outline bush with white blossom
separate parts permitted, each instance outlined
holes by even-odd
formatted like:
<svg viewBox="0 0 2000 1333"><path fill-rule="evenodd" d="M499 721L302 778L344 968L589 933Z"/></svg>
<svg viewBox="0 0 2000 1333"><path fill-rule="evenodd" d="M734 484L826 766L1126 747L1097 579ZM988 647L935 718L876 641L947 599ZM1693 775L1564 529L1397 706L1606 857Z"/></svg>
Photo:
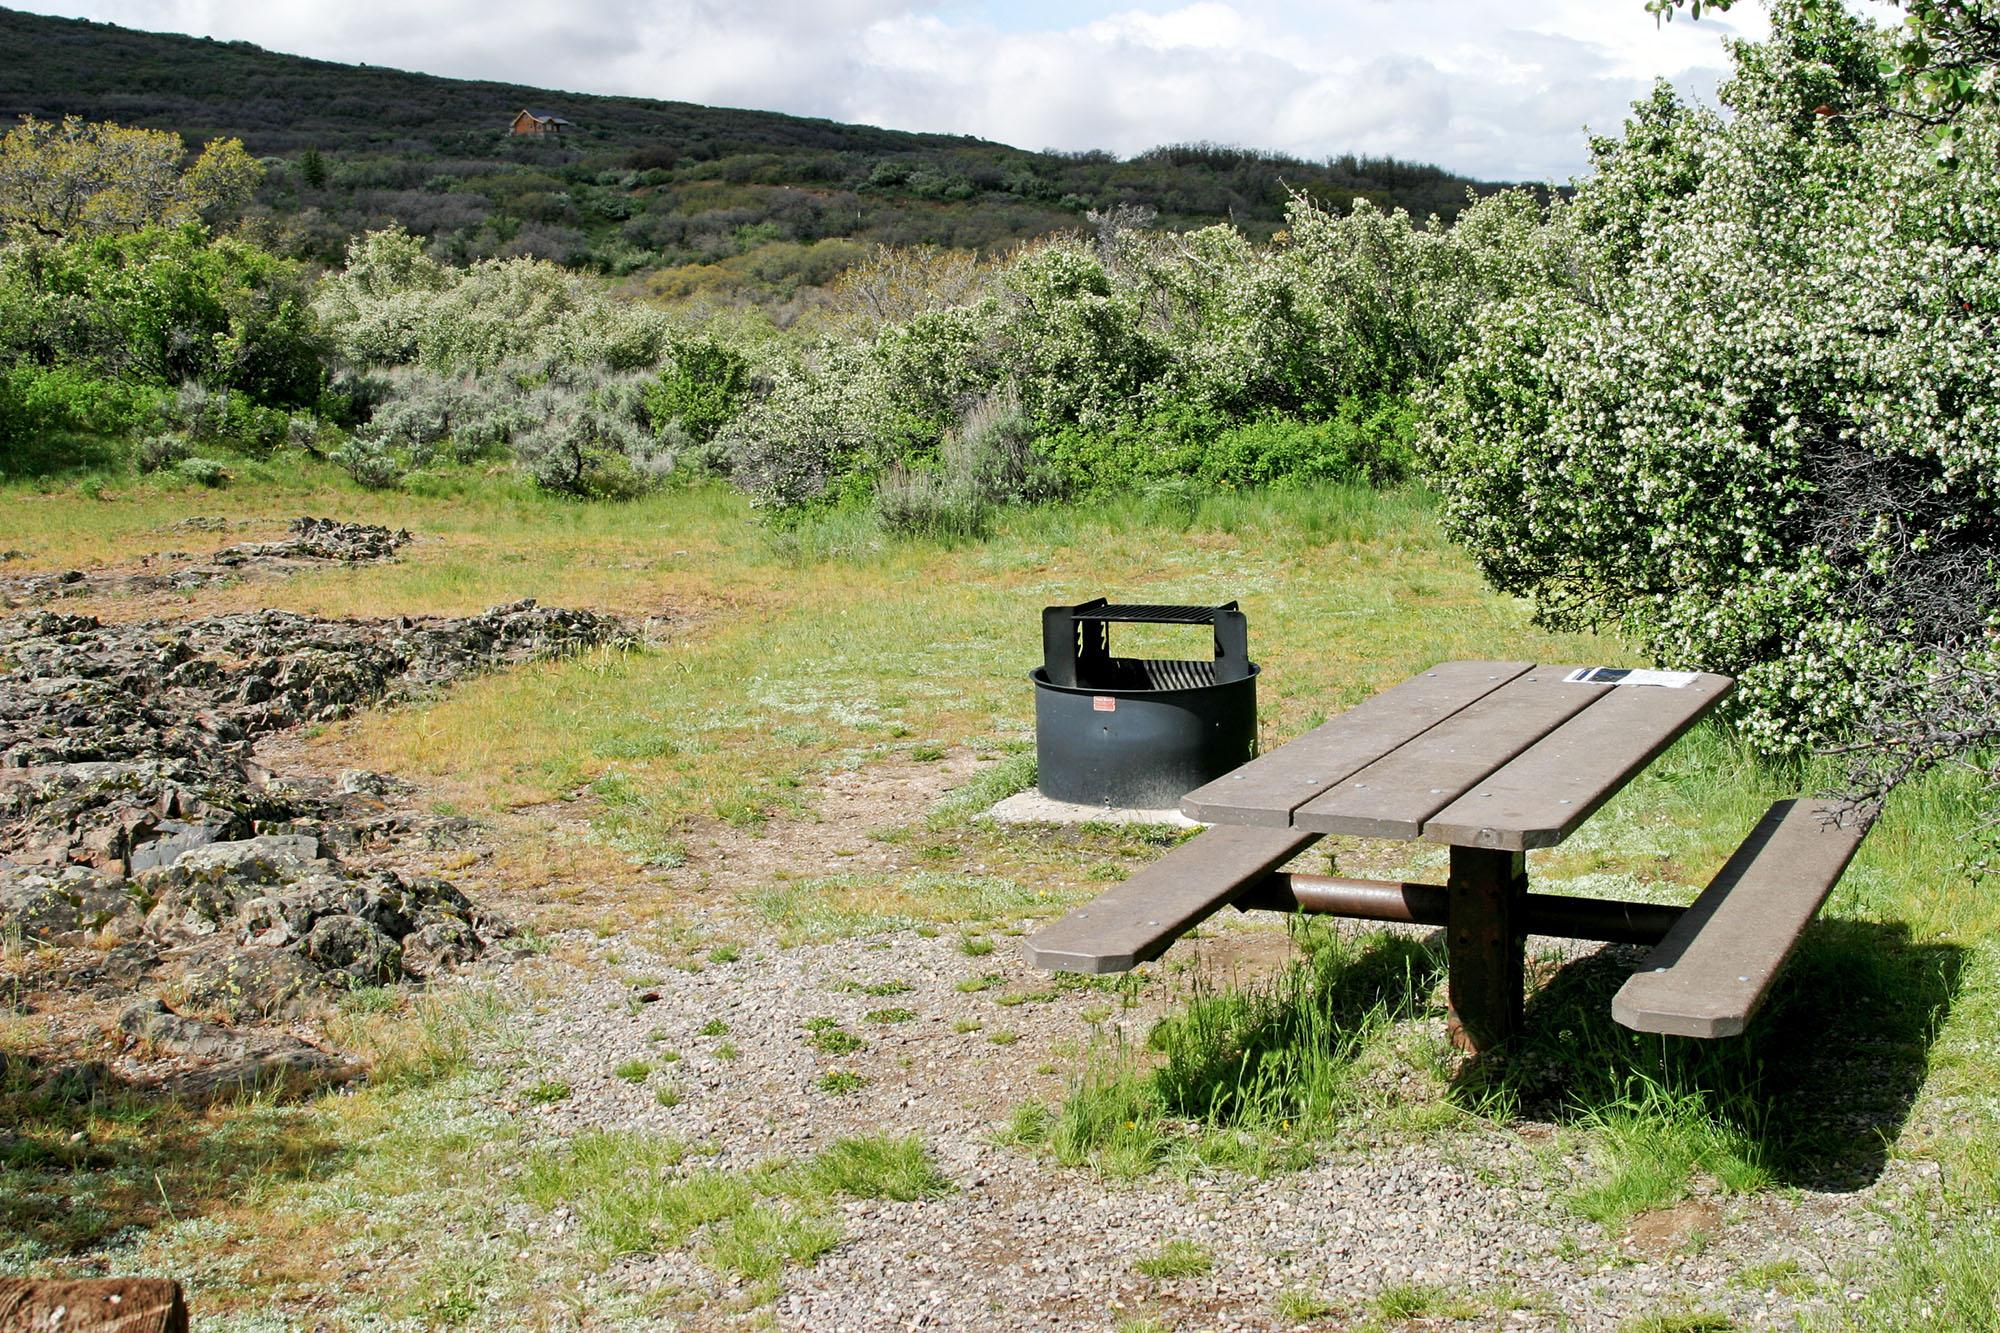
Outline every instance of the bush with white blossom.
<svg viewBox="0 0 2000 1333"><path fill-rule="evenodd" d="M1665 85L1636 107L1622 137L1593 143L1594 171L1540 229L1550 283L1488 306L1473 323L1472 343L1426 400L1424 443L1449 527L1499 588L1531 598L1551 626L1611 625L1665 664L1728 671L1740 679L1735 708L1753 742L1773 753L1829 744L1860 726L1881 728L1892 682L1987 653L2000 618L2000 175L1991 109L1961 121L1958 167L1941 163L1921 122L1903 112L1882 77L1885 38L1836 7L1781 0L1768 43L1738 44L1724 114L1681 102Z"/></svg>

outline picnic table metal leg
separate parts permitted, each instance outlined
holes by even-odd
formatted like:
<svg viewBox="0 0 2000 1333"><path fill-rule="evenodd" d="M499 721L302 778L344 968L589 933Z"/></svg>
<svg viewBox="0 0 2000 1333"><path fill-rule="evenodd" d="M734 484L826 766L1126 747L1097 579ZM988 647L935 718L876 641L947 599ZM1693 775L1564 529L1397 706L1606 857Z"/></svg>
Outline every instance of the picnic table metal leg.
<svg viewBox="0 0 2000 1333"><path fill-rule="evenodd" d="M1450 850L1449 899L1447 933L1450 1027L1454 1043L1474 1054L1502 1047L1512 1038L1522 1022L1524 988L1526 866L1524 853L1453 845Z"/></svg>

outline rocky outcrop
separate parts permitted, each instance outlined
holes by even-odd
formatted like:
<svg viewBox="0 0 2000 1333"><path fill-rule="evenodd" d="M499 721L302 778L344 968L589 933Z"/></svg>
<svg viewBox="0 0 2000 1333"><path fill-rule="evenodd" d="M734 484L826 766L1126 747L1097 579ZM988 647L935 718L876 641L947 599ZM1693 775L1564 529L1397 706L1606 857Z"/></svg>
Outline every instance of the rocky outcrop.
<svg viewBox="0 0 2000 1333"><path fill-rule="evenodd" d="M353 1080L365 1072L361 1066L336 1053L323 1050L286 1033L265 1028L226 1026L177 1014L158 1000L146 1000L129 1007L118 1020L121 1033L148 1055L172 1057L190 1066L165 1080L164 1086L179 1096L203 1100L244 1090L294 1095Z"/></svg>
<svg viewBox="0 0 2000 1333"><path fill-rule="evenodd" d="M90 595L126 596L162 592L187 592L222 580L258 576L281 576L326 563L354 564L388 559L413 539L407 530L303 516L291 522L288 537L277 541L234 544L198 558L170 552L148 557L136 568L75 569L0 578L0 606L34 605L62 598ZM225 520L196 520L173 525L175 531L215 531L227 526Z"/></svg>
<svg viewBox="0 0 2000 1333"><path fill-rule="evenodd" d="M277 779L249 757L256 737L302 723L334 720L370 703L419 696L467 674L601 644L633 641L622 621L588 612L539 607L531 599L471 617L335 621L270 610L174 622L104 624L94 617L42 612L0 621L0 724L0 864L78 865L130 874L169 863L191 848L314 824L303 832L325 837L327 813L389 779L358 773L331 793Z"/></svg>
<svg viewBox="0 0 2000 1333"><path fill-rule="evenodd" d="M472 672L636 639L622 620L522 602L468 617L330 620L270 610L179 621L116 623L46 610L0 620L0 936L43 947L34 969L42 984L20 1004L123 1003L118 1059L73 1058L0 1071L38 1097L81 1102L140 1086L198 1100L246 1089L293 1094L357 1076L352 1063L280 1029L298 1019L308 1032L317 1003L368 987L430 982L485 955L512 930L441 878L362 868L363 853L420 832L433 848L458 842L469 820L419 812L396 777L355 769L333 777L277 775L252 756L258 739L307 722L327 722L374 703L424 695ZM267 568L274 562L382 559L410 539L385 529L301 519L289 541L224 547L204 569Z"/></svg>
<svg viewBox="0 0 2000 1333"><path fill-rule="evenodd" d="M0 867L0 928L28 940L60 946L93 946L104 951L105 965L97 970L109 982L139 982L175 998L182 1009L236 1020L288 1016L310 1001L365 987L430 979L473 960L512 931L503 920L478 910L458 889L441 879L382 871L359 873L324 855L313 838L282 834L214 844L185 851L171 864L121 879L77 867Z"/></svg>

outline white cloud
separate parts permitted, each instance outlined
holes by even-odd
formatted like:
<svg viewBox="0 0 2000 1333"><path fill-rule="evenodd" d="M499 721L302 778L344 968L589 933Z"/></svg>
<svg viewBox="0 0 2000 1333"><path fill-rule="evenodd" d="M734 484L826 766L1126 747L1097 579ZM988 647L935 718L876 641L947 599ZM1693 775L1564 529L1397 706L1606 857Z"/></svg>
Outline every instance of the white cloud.
<svg viewBox="0 0 2000 1333"><path fill-rule="evenodd" d="M573 0L559 7L542 0L344 0L27 0L28 7L147 28L250 40L273 50L575 91L607 92L784 111L907 129L972 134L1029 147L1106 148L1124 155L1167 142L1208 139L1317 157L1349 151L1426 160L1484 178L1566 178L1585 165L1583 125L1610 131L1656 75L1706 93L1725 63L1720 32L1762 33L1763 15L1746 2L1717 22L1655 24L1636 0L1546 0L1529 7L1484 0L1138 0L1040 11L975 0Z"/></svg>

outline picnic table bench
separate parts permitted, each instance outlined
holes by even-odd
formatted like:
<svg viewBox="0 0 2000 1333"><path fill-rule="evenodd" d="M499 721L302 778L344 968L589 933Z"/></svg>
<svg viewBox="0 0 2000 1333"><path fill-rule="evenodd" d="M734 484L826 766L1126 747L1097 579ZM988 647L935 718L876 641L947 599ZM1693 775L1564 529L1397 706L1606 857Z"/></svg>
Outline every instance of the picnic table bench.
<svg viewBox="0 0 2000 1333"><path fill-rule="evenodd" d="M1636 1030L1700 1037L1740 1034L1869 829L1873 812L1796 799L1776 802L1695 902L1687 907L1530 893L1525 852L1559 844L1730 691L1732 679L1712 673L1631 672L1506 661L1443 662L1185 796L1182 812L1214 826L1027 940L1026 957L1043 969L1097 973L1128 970L1156 957L1221 907L1297 911L1445 927L1451 1028L1461 1047L1477 1052L1506 1044L1522 1018L1526 935L1537 934L1657 946L1613 1001L1613 1018ZM1450 849L1446 884L1392 883L1282 872L1283 865L1328 834L1443 843Z"/></svg>

